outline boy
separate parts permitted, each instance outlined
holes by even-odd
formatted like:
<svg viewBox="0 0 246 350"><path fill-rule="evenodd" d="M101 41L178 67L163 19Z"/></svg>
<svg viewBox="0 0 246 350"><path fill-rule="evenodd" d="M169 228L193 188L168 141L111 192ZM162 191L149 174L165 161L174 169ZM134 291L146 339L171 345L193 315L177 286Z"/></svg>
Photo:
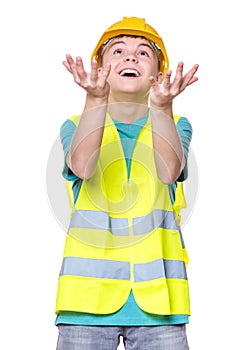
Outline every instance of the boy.
<svg viewBox="0 0 246 350"><path fill-rule="evenodd" d="M122 335L126 349L138 350L153 349L188 350L185 327L189 314L189 292L186 271L187 257L179 226L180 194L178 190L186 178L188 149L192 132L188 119L173 115L173 99L198 79L195 75L199 65L195 65L188 73L183 76L183 64L179 63L172 83L165 46L159 34L141 18L125 17L105 31L92 54L91 73L84 71L82 59L78 56L75 61L69 54L63 64L73 76L75 82L87 92L82 116L75 116L66 121L61 128L61 137L65 154L65 165L63 174L72 186L68 186L73 199L71 220L66 241L58 286L56 312L59 331L57 350L87 349L92 350L116 350Z"/></svg>

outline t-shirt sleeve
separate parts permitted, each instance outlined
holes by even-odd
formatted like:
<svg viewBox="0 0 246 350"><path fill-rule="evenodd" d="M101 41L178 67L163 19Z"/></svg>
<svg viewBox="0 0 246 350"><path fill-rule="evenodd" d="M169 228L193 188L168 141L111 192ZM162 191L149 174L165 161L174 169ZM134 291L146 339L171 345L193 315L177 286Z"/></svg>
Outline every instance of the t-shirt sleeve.
<svg viewBox="0 0 246 350"><path fill-rule="evenodd" d="M183 148L184 155L186 159L186 164L177 181L181 182L186 180L188 176L188 168L187 159L188 161L189 148L192 137L192 127L189 121L186 117L181 117L178 122L176 126L180 137Z"/></svg>
<svg viewBox="0 0 246 350"><path fill-rule="evenodd" d="M71 170L67 165L66 160L66 158L67 154L70 149L72 138L76 129L76 126L73 121L69 120L66 120L62 125L60 131L60 137L63 148L64 154L64 165L63 169L62 174L65 179L69 181L74 181L78 179L78 178Z"/></svg>

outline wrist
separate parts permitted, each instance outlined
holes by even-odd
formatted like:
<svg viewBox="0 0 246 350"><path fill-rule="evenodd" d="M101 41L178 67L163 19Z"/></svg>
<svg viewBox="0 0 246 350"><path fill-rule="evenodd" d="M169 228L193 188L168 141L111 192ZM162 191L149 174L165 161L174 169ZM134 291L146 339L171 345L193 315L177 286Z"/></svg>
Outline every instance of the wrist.
<svg viewBox="0 0 246 350"><path fill-rule="evenodd" d="M106 96L102 96L98 97L88 94L86 96L86 107L89 108L93 108L103 106L108 104L108 95Z"/></svg>
<svg viewBox="0 0 246 350"><path fill-rule="evenodd" d="M173 102L161 105L157 104L159 105L153 104L155 103L150 103L150 109L154 110L152 111L157 111L162 113L171 117L173 117L173 112L172 103Z"/></svg>

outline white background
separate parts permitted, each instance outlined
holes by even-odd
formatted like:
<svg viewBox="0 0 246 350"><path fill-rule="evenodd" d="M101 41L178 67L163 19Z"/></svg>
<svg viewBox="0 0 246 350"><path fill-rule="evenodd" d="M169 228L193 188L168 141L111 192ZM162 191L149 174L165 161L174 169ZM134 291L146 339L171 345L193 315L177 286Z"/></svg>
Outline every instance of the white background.
<svg viewBox="0 0 246 350"><path fill-rule="evenodd" d="M2 2L0 10L1 50L0 60L1 108L1 217L1 277L0 298L1 344L2 349L55 350L58 329L53 325L55 317L54 312L57 281L66 233L57 221L50 208L46 191L46 171L49 155L64 120L82 110L84 94L73 82L71 77L61 65L66 53L83 56L86 68L90 65L90 55L98 39L107 27L125 16L143 17L162 35L169 56L171 69L175 69L178 61L183 61L187 70L195 63L199 63L199 82L188 88L175 102L175 113L187 116L193 125L192 149L195 155L199 171L199 191L192 215L184 228L184 237L190 257L189 273L192 313L188 330L190 350L246 349L244 317L245 311L245 249L244 244L245 224L245 188L243 174L245 130L243 124L245 117L245 83L244 14L242 1L204 1L186 0L135 2L128 0L122 2L63 0L32 1L28 0Z"/></svg>

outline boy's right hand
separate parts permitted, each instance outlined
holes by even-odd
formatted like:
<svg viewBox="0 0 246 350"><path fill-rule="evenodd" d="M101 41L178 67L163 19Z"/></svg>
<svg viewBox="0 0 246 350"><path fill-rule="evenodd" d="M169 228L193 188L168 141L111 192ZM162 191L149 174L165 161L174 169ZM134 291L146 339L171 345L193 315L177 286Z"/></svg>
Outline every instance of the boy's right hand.
<svg viewBox="0 0 246 350"><path fill-rule="evenodd" d="M85 90L90 97L99 98L103 98L108 97L110 89L109 82L108 84L107 79L111 69L111 65L106 65L105 69L99 68L96 60L92 60L91 65L91 72L87 73L84 69L83 63L81 57L76 57L76 61L74 61L70 54L66 54L66 61L63 61L63 65L67 68L68 72L72 74L75 82L81 87Z"/></svg>

